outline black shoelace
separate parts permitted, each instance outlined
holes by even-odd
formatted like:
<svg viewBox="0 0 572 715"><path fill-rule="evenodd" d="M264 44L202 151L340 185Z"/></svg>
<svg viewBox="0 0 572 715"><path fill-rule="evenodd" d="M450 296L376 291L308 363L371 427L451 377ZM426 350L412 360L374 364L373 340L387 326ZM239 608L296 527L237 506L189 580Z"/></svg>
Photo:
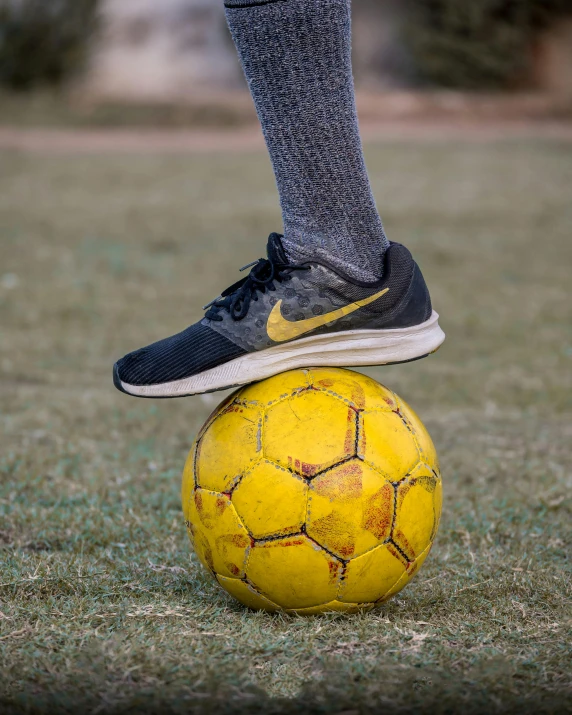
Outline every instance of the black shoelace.
<svg viewBox="0 0 572 715"><path fill-rule="evenodd" d="M240 271L252 268L247 276L225 290L220 297L215 299L205 306L205 318L216 321L222 321L224 316L220 315L220 310L226 310L234 321L242 320L247 314L252 300L258 301L258 294L276 290L275 282L282 283L291 280L291 273L296 270L310 270L311 266L303 266L295 264L278 262L269 258L261 259L245 266Z"/></svg>

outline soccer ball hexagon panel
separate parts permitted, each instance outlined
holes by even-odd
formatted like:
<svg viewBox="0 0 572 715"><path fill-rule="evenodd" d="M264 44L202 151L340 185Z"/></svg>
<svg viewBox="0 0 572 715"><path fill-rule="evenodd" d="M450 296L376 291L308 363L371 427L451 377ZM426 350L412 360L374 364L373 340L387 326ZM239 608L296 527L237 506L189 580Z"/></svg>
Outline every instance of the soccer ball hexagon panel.
<svg viewBox="0 0 572 715"><path fill-rule="evenodd" d="M441 509L441 480L435 448L420 419L399 397L367 376L346 369L318 368L287 372L238 390L221 404L201 429L184 468L182 495L185 520L197 557L223 588L249 608L311 614L331 611L354 612L383 602L403 588L425 560L437 531Z"/></svg>

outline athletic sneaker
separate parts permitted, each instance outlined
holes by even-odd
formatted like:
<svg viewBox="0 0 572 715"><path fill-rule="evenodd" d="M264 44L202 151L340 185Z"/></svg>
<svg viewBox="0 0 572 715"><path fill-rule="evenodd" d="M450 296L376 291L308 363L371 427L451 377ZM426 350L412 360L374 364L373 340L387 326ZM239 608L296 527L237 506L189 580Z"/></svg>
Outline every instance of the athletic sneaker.
<svg viewBox="0 0 572 715"><path fill-rule="evenodd" d="M204 318L180 333L128 354L114 365L114 383L119 390L138 397L161 398L185 396L233 387L260 380L291 369L324 366L359 366L389 364L416 360L436 351L444 340L423 276L407 248L392 242L385 253L383 278L377 282L365 283L354 280L320 259L292 265L286 257L279 234L270 234L267 249L268 257L244 268L253 268L247 276L227 289L207 306Z"/></svg>

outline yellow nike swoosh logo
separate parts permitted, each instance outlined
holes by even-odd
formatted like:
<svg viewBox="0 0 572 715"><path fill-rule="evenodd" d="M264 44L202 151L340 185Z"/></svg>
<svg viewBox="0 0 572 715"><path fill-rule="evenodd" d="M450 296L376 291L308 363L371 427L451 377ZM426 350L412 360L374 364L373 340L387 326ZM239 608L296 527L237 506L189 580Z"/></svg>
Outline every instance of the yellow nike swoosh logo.
<svg viewBox="0 0 572 715"><path fill-rule="evenodd" d="M282 315L281 310L282 300L279 300L275 305L269 315L267 323L267 333L271 340L278 343L294 339L300 336L341 318L375 301L388 292L389 288L387 288L367 298L366 298L325 314L311 318L292 322L285 319Z"/></svg>

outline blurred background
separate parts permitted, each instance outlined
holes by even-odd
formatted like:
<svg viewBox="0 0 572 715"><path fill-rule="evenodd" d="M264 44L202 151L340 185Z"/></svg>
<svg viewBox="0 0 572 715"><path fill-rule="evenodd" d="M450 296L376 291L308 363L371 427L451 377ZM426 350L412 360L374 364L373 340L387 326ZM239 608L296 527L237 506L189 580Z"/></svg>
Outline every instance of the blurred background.
<svg viewBox="0 0 572 715"><path fill-rule="evenodd" d="M27 0L0 0L0 90L4 93L0 106L0 120L31 123L184 125L191 124L233 124L253 120L254 112L244 96L245 85L224 19L223 2L217 0ZM569 116L572 99L572 0L484 0L476 4L459 0L354 0L354 70L364 118L404 116L437 111L453 115L478 112L532 116ZM477 103L462 93L469 91L485 92L488 102ZM383 101L370 102L383 93Z"/></svg>
<svg viewBox="0 0 572 715"><path fill-rule="evenodd" d="M202 306L239 278L238 268L262 255L268 234L282 227L277 194L259 126L224 21L222 0L0 0L0 673L0 711L17 702L49 703L24 712L137 712L137 703L187 694L252 683L273 696L294 696L304 684L333 680L331 713L382 710L413 712L482 712L556 713L569 696L569 570L572 470L572 300L572 0L354 0L354 64L366 160L375 196L389 238L407 245L421 266L448 340L435 356L414 363L366 370L410 403L426 424L440 454L445 492L443 520L434 551L414 583L381 611L356 620L284 621L242 611L203 575L190 553L180 507L180 474L197 429L225 395L220 393L179 400L137 401L113 389L111 364L125 353L182 330L202 316ZM227 699L251 713L251 701L234 692ZM202 695L205 712L232 712Z"/></svg>

